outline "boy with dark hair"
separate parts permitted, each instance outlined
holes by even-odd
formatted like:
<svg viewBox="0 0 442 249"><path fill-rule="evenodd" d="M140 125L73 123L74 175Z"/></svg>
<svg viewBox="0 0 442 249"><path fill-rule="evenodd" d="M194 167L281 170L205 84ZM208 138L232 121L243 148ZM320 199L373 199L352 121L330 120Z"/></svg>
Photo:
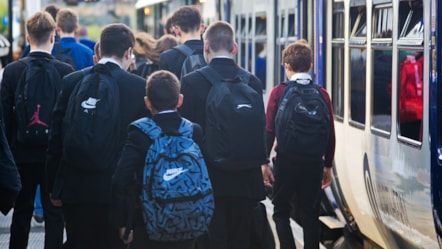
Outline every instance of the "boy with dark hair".
<svg viewBox="0 0 442 249"><path fill-rule="evenodd" d="M112 216L117 226L120 227L120 236L126 244L131 243L130 248L180 249L193 248L196 240L192 239L174 242L168 241L159 241L151 240L146 231L141 212L141 204L138 196L141 191L139 186L143 181L143 170L145 166L146 154L154 141L144 133L141 129L136 126L137 122L146 122L142 119L133 123L129 127L128 138L125 145L116 171L113 177L113 201L115 208ZM147 79L146 88L146 96L144 99L146 105L153 115L153 120L161 129L164 134L172 133L176 134L184 119L180 115L176 109L181 106L183 100L183 96L179 91L180 89L179 82L175 75L167 71L161 70L151 74ZM193 123L193 132L192 139L197 143L201 144L202 136L202 128L197 124ZM128 238L124 238L126 226L134 221L133 229L130 233ZM136 206L133 216L127 214L128 210L133 210L133 206ZM153 219L153 217L145 217L148 219Z"/></svg>
<svg viewBox="0 0 442 249"><path fill-rule="evenodd" d="M296 207L300 207L300 213L304 234L304 248L308 249L319 248L319 212L321 192L321 185L323 189L331 184L331 170L334 156L335 142L335 138L332 107L329 96L325 89L318 86L319 91L318 96L324 99L330 124L324 129L329 129L329 133L328 138L323 138L328 141L323 141L326 145L325 152L321 155L317 157L312 157L306 154L298 155L295 160L281 151L283 147L281 141L277 141L276 150L276 159L274 168L275 180L273 187L273 200L274 208L273 219L274 219L281 249L295 248L295 244L290 225L290 216L291 202L296 195ZM304 40L300 40L287 46L282 53L282 61L287 77L291 81L282 83L274 87L269 97L266 114L266 125L268 153L269 155L274 143L277 125L276 120L279 106L289 84L296 84L302 86L306 86L313 83L311 77L308 72L311 68L312 62L312 52L308 43ZM292 148L296 150L300 152L300 148ZM312 150L316 148L307 148L307 150ZM314 132L318 133L323 132L319 130ZM313 125L308 128L312 129Z"/></svg>
<svg viewBox="0 0 442 249"><path fill-rule="evenodd" d="M63 211L66 221L67 245L73 249L100 249L121 248L122 244L118 237L118 231L110 226L109 216L111 197L111 179L117 164L119 154L126 138L126 127L132 121L149 115L143 101L145 83L144 79L126 71L132 60L132 49L134 42L134 36L131 30L124 24L110 24L103 29L100 39L101 58L96 66L70 74L63 79L63 88L53 112L53 128L50 132L47 167L48 181L48 187L54 203L63 204ZM101 113L101 116L110 114L104 110L100 111L100 105L104 107L117 105L118 110L110 109L115 114L119 114L117 119L109 119L105 126L115 126L117 130L111 135L107 134L107 127L102 127L94 132L82 130L71 130L82 124L77 122L70 122L71 108L84 108L83 113L87 114ZM102 99L98 100L93 97L85 97L83 103L71 102L79 99L75 96L81 96L76 86L83 86L87 83L97 84L99 79L99 85L107 85L116 99ZM90 147L94 140L73 149L68 149L78 137L94 134L94 138L111 137L109 144L103 144ZM99 154L110 153L110 158L99 156L85 158L88 151L76 152L85 148L89 148ZM104 163L104 168L90 173L88 168L102 167ZM96 115L95 123L100 121L100 115ZM91 167L81 168L86 164ZM93 127L85 126L87 130Z"/></svg>
<svg viewBox="0 0 442 249"><path fill-rule="evenodd" d="M192 53L202 53L203 49L203 42L201 39L201 31L203 27L199 10L194 6L184 6L175 11L171 17L170 17L172 29L182 45L178 46L186 46L191 51L195 51ZM165 51L161 54L159 62L159 70L167 70L175 74L180 79L183 63L187 57L187 55L180 51L176 47Z"/></svg>
<svg viewBox="0 0 442 249"><path fill-rule="evenodd" d="M206 242L202 239L198 240L198 248L232 248L251 249L252 230L254 219L253 213L257 203L265 198L264 183L269 187L273 177L267 164L262 165L256 162L251 168L232 171L223 168L210 161L206 160L215 196L215 211L212 222L209 228L208 245L202 245ZM208 133L208 116L206 111L208 96L214 86L199 70L212 69L224 79L235 79L240 72L247 75L248 81L245 86L261 98L262 94L261 82L254 76L238 67L233 59L237 51L233 29L231 25L221 20L210 25L204 35L204 55L208 63L208 66L184 76L181 82L181 92L185 97L180 111L184 117L201 125L206 137ZM263 156L264 162L266 158L264 141L259 140L264 138L264 131L251 134L249 129L246 133L257 138L257 144L262 143ZM238 147L229 148L238 154L244 153L244 148ZM207 154L204 149L208 149L203 146L204 157L207 159ZM261 115L264 116L264 108Z"/></svg>
<svg viewBox="0 0 442 249"><path fill-rule="evenodd" d="M31 220L34 208L34 201L37 185L41 184L41 199L44 211L45 229L45 248L60 248L63 241L63 232L64 224L61 209L51 205L44 183L44 166L46 158L47 138L42 138L43 144L36 145L18 138L18 134L21 134L22 126L19 127L19 115L23 110L18 110L17 104L19 100L18 84L26 84L23 94L32 89L41 89L53 91L38 94L38 90L28 95L27 104L42 100L36 98L35 94L44 98L53 100L52 106L47 106L39 101L36 106L30 106L31 110L35 109L35 113L28 120L24 120L26 126L32 127L39 124L46 127L41 129L49 129L51 120L45 120L46 114L50 115L58 93L55 89L61 89L61 78L65 75L72 72L73 68L69 65L58 61L50 54L55 40L55 23L52 17L46 12L37 12L27 20L26 26L28 33L27 39L30 44L30 52L28 56L6 66L4 71L1 90L1 100L4 111L6 134L20 173L22 184L22 189L17 198L15 204L11 228L10 248L20 248L25 249L27 246ZM45 76L38 81L27 81L26 78L43 75L46 69L49 73L55 76L52 80ZM48 85L58 86L54 88L44 88ZM32 71L37 73L30 75Z"/></svg>
<svg viewBox="0 0 442 249"><path fill-rule="evenodd" d="M54 56L59 59L72 65L76 71L93 65L93 51L86 46L76 41L75 33L78 28L78 15L73 10L66 8L59 10L56 19L58 33L60 37L60 42L54 47L55 51Z"/></svg>

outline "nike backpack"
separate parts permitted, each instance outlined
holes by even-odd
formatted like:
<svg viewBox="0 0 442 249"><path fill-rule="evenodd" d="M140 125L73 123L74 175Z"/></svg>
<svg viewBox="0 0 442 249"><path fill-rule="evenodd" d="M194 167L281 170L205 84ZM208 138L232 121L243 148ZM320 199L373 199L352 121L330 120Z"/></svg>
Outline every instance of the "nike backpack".
<svg viewBox="0 0 442 249"><path fill-rule="evenodd" d="M250 73L240 68L237 75L232 79L225 79L214 69L209 66L196 71L203 75L212 85L207 97L206 108L206 120L205 135L203 149L205 157L210 164L226 170L241 170L259 167L268 162L266 150L265 129L265 113L262 95L249 86Z"/></svg>
<svg viewBox="0 0 442 249"><path fill-rule="evenodd" d="M183 44L173 48L179 51L186 56L186 58L183 63L182 66L181 70L180 79L181 79L187 74L194 71L207 65L207 63L204 58L203 51L199 49L192 50L189 46Z"/></svg>
<svg viewBox="0 0 442 249"><path fill-rule="evenodd" d="M35 58L28 56L18 60L27 65L18 81L15 93L15 112L17 124L17 142L24 144L39 146L48 144L48 137L52 114L52 111L55 105L61 84L61 77L55 67L55 60L47 58Z"/></svg>
<svg viewBox="0 0 442 249"><path fill-rule="evenodd" d="M161 129L152 119L143 118L131 123L150 137L153 142L147 153L143 173L142 191L140 197L144 221L150 239L160 241L177 241L197 238L207 231L214 211L214 199L210 180L203 156L198 146L192 139L193 125L189 120L182 119L178 132L174 134L165 134Z"/></svg>
<svg viewBox="0 0 442 249"><path fill-rule="evenodd" d="M97 64L87 73L83 77L80 81L74 88L69 99L63 124L63 154L64 160L78 169L90 172L105 170L116 165L119 157L122 146L122 133L126 129L120 129L120 106L119 89L117 81L125 71L121 70L116 70L110 71L104 64Z"/></svg>
<svg viewBox="0 0 442 249"><path fill-rule="evenodd" d="M318 85L311 82L307 85L299 84L294 81L289 81L279 104L275 120L275 129L277 141L277 154L289 159L306 158L315 159L322 158L327 147L330 130L330 115L327 104L322 94Z"/></svg>

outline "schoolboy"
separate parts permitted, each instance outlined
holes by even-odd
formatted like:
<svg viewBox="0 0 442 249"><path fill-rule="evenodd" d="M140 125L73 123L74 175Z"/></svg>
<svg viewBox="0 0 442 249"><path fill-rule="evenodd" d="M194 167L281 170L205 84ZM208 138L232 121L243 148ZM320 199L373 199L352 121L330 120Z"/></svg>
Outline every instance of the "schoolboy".
<svg viewBox="0 0 442 249"><path fill-rule="evenodd" d="M127 141L125 145L116 171L113 177L113 203L115 208L112 215L114 222L120 229L120 235L126 244L131 243L130 248L186 249L190 249L194 247L195 240L188 240L176 242L163 242L151 240L148 237L140 210L136 207L133 216L133 220L128 220L127 210L132 210L132 206L137 206L138 195L133 193L139 193L138 183L142 182L143 169L145 165L146 153L153 142L144 132L130 124ZM146 87L146 96L144 100L147 107L152 113L154 121L162 130L165 133L177 131L182 120L181 115L177 112L177 108L181 106L183 100L183 96L180 92L179 81L175 75L165 70L160 70L150 75L147 80ZM194 123L193 139L197 144L201 144L202 138L202 130L200 126ZM126 225L131 223L134 221L133 230L127 239L123 237ZM138 179L133 179L135 174Z"/></svg>
<svg viewBox="0 0 442 249"><path fill-rule="evenodd" d="M333 111L329 95L324 88L319 88L327 104L330 116L330 131L328 143L324 157L324 159L314 160L301 159L296 161L292 161L279 155L277 150L275 166L274 167L275 181L273 185L273 200L274 208L273 219L274 219L281 249L295 248L295 244L290 225L290 205L294 195L296 195L296 200L301 208L301 218L303 222L304 240L304 248L308 249L319 248L319 213L321 190L321 185L323 188L331 184L331 176L332 162L334 157L335 143L335 137L333 119ZM308 72L311 68L312 62L312 49L305 40L301 40L287 46L282 53L282 61L287 77L291 81L295 81L299 84L307 84L311 83L311 77ZM274 87L269 98L266 114L267 147L269 155L275 139L275 119L279 104L287 84L281 83Z"/></svg>

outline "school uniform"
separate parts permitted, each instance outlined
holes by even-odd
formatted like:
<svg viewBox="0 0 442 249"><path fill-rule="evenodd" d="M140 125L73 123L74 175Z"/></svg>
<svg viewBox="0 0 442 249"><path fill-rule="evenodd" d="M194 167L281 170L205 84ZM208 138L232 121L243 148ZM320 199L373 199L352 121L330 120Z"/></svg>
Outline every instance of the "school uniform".
<svg viewBox="0 0 442 249"><path fill-rule="evenodd" d="M4 112L5 132L20 174L22 188L16 200L11 227L10 248L26 248L28 241L31 220L34 208L34 202L37 185L44 186L44 168L46 157L46 152L47 146L31 146L27 144L22 144L17 141L17 123L14 111L15 101L15 95L18 82L27 65L22 62L16 61L6 66L3 75L1 87L1 100ZM63 240L63 231L64 225L62 213L60 208L51 205L47 191L42 190L41 194L44 213L45 225L45 248L59 248ZM46 60L48 59L56 61L54 65L61 78L74 70L70 65L58 61L46 51L31 51L27 57L38 60Z"/></svg>
<svg viewBox="0 0 442 249"><path fill-rule="evenodd" d="M282 156L277 153L274 168L275 181L273 185L273 197L274 211L273 215L280 243L281 249L295 248L295 244L290 225L290 217L291 203L295 195L297 207L301 208L300 212L304 234L304 248L308 249L315 248L319 248L319 213L323 167L332 167L335 148L335 136L332 105L328 94L325 89L319 88L327 104L330 115L330 131L328 143L324 157L316 160L300 157L296 160L291 160ZM275 139L275 119L279 103L281 99L287 84L281 83L273 88L268 101L266 116L266 127L268 151L269 155ZM291 81L297 80L299 84L307 84L311 82L311 78L309 74L303 73L292 75Z"/></svg>
<svg viewBox="0 0 442 249"><path fill-rule="evenodd" d="M199 246L199 248L233 248L244 249L251 248L250 242L252 237L251 230L253 219L253 210L259 200L263 200L265 196L261 167L238 171L227 171L208 163L207 165L214 192L215 200L215 212L209 230L208 245ZM193 122L199 123L205 130L206 124L206 106L207 96L212 85L203 75L198 72L192 72L183 77L181 84L181 93L184 95L183 102L180 112L183 116ZM233 78L237 75L239 68L231 58L225 57L217 57L212 59L208 66L213 68L224 78ZM262 91L261 82L255 76L251 75L248 85L261 95ZM242 148L232 148L240 150Z"/></svg>
<svg viewBox="0 0 442 249"><path fill-rule="evenodd" d="M142 182L143 171L145 164L146 154L153 142L144 132L132 125L129 125L128 137L125 145L117 168L114 174L112 182L113 186L112 191L113 204L112 213L112 217L113 225L117 227L133 227L134 233L134 241L130 244L130 249L145 248L172 249L194 249L195 239L174 242L168 241L163 242L159 241L150 240L145 228L146 226L143 221L140 207L139 198L141 191L140 187ZM154 115L153 119L164 133L177 133L182 120L181 115L177 112L165 112ZM193 139L197 144L201 145L202 139L202 128L197 124L193 124Z"/></svg>
<svg viewBox="0 0 442 249"><path fill-rule="evenodd" d="M186 59L186 55L174 48L171 48L161 53L159 61L159 69L162 70L166 70L175 74L176 75L178 79L180 79L182 66L185 59ZM192 40L189 40L183 43L188 46L193 50L197 50L196 49L203 51L204 47L204 42L200 39L196 39Z"/></svg>
<svg viewBox="0 0 442 249"><path fill-rule="evenodd" d="M105 248L121 248L120 241L116 233L116 229L111 229L109 217L111 198L111 179L117 164L117 160L105 170L93 174L82 171L63 158L63 120L71 94L74 88L86 74L90 73L91 67L81 71L74 72L63 79L63 88L53 112L53 127L50 133L47 164L48 188L54 199L61 199L63 203L63 211L66 219L67 243L72 248ZM121 70L120 76L116 81L118 85L120 102L120 140L118 144L122 147L126 138L126 128L134 120L151 115L144 104L145 88L145 80L139 76L126 72L116 61L109 58L102 58L99 63L106 67L110 71Z"/></svg>

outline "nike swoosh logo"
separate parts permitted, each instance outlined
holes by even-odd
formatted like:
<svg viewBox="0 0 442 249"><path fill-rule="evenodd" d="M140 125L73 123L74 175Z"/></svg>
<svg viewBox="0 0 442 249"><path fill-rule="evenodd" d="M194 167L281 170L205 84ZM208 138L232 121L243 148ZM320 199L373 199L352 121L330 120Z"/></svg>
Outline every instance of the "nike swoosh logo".
<svg viewBox="0 0 442 249"><path fill-rule="evenodd" d="M163 176L163 180L165 181L169 181L183 173L189 170L187 169L183 170L182 168L178 168L176 169L170 169L165 172Z"/></svg>

